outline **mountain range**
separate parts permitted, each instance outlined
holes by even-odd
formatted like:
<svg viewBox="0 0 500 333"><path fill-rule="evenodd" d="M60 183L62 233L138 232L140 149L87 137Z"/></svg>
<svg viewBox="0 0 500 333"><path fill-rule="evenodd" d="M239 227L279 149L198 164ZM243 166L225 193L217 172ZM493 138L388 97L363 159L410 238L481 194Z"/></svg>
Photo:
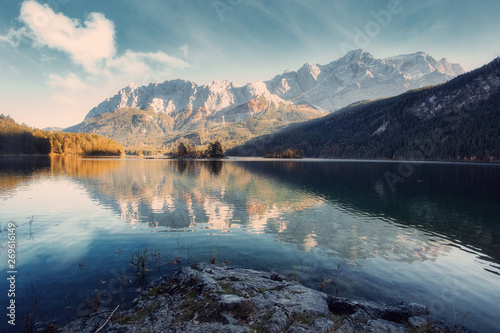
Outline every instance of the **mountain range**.
<svg viewBox="0 0 500 333"><path fill-rule="evenodd" d="M229 151L231 155L251 155L260 156L267 154L274 156L282 154L286 150L302 150L306 157L349 158L382 158L389 159L434 160L499 161L500 154L500 57L492 62L476 70L459 76L444 84L412 90L395 97L357 103L321 118L290 126L277 134L259 137Z"/></svg>
<svg viewBox="0 0 500 333"><path fill-rule="evenodd" d="M128 85L111 98L105 100L87 114L86 119L108 112L127 107L143 109L150 108L158 113L162 112L173 115L188 109L201 110L207 117L213 117L219 122L225 121L234 122L253 115L252 113L239 112L233 108L247 103L254 98L261 97L276 104L291 102L298 104L306 103L324 111L331 112L360 100L393 96L411 89L442 83L465 72L460 65L450 63L444 58L438 61L423 52L380 59L375 58L369 53L358 49L348 53L343 57L324 66L307 63L297 71L286 71L270 80L254 82L241 86L231 81L214 81L210 84L200 86L193 82L178 79L161 83L152 83L147 86Z"/></svg>
<svg viewBox="0 0 500 333"><path fill-rule="evenodd" d="M286 71L270 80L249 83L242 86L230 81L215 81L207 85L198 85L193 82L179 79L141 86L131 84L121 90L114 96L103 101L89 112L82 123L66 129L66 131L95 133L107 136L118 141L127 147L171 147L181 140L187 141L195 145L203 145L214 138L225 142L226 147L232 147L260 135L273 133L290 124L323 116L327 112L333 112L360 100L394 96L410 89L443 83L465 72L460 65L450 63L444 58L438 61L423 52L380 59L374 58L370 53L355 49L343 57L326 65L306 64L296 71Z"/></svg>

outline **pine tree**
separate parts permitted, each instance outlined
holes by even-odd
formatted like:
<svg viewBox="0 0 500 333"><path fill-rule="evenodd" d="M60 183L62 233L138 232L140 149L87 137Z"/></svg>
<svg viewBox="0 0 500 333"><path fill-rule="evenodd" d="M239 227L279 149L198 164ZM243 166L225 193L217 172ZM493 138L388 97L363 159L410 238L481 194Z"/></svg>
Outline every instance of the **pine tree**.
<svg viewBox="0 0 500 333"><path fill-rule="evenodd" d="M215 142L209 144L207 151L208 156L211 158L222 158L224 157L224 153L222 147L222 146L219 141L215 141Z"/></svg>
<svg viewBox="0 0 500 333"><path fill-rule="evenodd" d="M186 155L187 153L187 148L182 141L178 146L177 149L177 155L178 157L182 157Z"/></svg>

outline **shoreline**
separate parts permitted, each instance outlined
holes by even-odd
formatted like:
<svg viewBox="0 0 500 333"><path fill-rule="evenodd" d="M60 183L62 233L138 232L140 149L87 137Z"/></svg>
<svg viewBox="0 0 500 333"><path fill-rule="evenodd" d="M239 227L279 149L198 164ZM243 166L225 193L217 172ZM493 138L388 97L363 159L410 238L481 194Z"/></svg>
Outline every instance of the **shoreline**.
<svg viewBox="0 0 500 333"><path fill-rule="evenodd" d="M139 331L162 332L288 332L292 333L307 332L357 332L365 331L377 333L388 332L474 332L461 325L451 326L430 316L426 306L414 303L405 303L390 305L333 296L304 286L282 274L203 263L194 265L180 267L170 276L164 276L150 283L127 308L101 309L93 314L73 320L61 328L50 326L51 332L135 332Z"/></svg>
<svg viewBox="0 0 500 333"><path fill-rule="evenodd" d="M227 156L223 158L173 158L161 155L150 155L140 156L123 154L121 155L91 155L37 154L0 154L0 158L13 157L75 157L85 159L135 159L163 160L180 161L226 161L230 162L235 161L265 161L274 162L278 161L291 162L354 162L367 163L371 162L378 163L407 163L415 165L422 164L444 164L467 165L491 165L495 166L500 165L500 161L473 161L451 160L416 160L394 159L374 159L324 158L312 157L290 158L263 157L251 156Z"/></svg>

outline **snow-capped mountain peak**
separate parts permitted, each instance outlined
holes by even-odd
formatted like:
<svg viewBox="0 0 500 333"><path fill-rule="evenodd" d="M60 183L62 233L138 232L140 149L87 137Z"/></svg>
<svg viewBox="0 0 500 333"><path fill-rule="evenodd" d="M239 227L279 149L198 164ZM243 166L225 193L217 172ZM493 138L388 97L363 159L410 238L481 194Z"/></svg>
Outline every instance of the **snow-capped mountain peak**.
<svg viewBox="0 0 500 333"><path fill-rule="evenodd" d="M375 58L369 53L362 50L352 50L341 58L326 65L306 63L297 71L289 70L267 81L257 81L241 86L229 80L215 81L207 85L198 85L193 82L179 79L142 86L131 84L122 89L114 96L105 100L87 114L87 118L126 107L151 108L157 113L162 112L166 113L179 112L187 108L194 109L204 108L208 114L216 116L219 112L225 115L233 108L261 96L272 103L305 103L315 106L319 109L332 112L356 101L397 95L409 89L442 83L464 72L460 64L452 64L444 58L438 61L424 52L419 52L380 59Z"/></svg>

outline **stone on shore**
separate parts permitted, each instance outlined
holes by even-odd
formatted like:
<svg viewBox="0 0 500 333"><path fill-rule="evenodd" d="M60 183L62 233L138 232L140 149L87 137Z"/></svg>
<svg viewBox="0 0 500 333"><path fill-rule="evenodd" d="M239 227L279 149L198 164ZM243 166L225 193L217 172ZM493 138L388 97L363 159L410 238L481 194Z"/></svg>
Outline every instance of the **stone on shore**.
<svg viewBox="0 0 500 333"><path fill-rule="evenodd" d="M372 302L358 301L332 296L306 287L278 273L263 272L249 269L240 269L208 264L199 264L178 269L172 276L160 278L154 282L136 298L129 309L117 311L99 332L267 332L272 333L291 332L393 332L397 333L422 331L443 332L452 332L459 328L461 332L473 332L463 327L451 327L431 317L425 306L413 303L404 303L396 305L383 305ZM62 327L61 332L94 332L105 323L112 312L108 310L103 310L95 314L77 319Z"/></svg>

